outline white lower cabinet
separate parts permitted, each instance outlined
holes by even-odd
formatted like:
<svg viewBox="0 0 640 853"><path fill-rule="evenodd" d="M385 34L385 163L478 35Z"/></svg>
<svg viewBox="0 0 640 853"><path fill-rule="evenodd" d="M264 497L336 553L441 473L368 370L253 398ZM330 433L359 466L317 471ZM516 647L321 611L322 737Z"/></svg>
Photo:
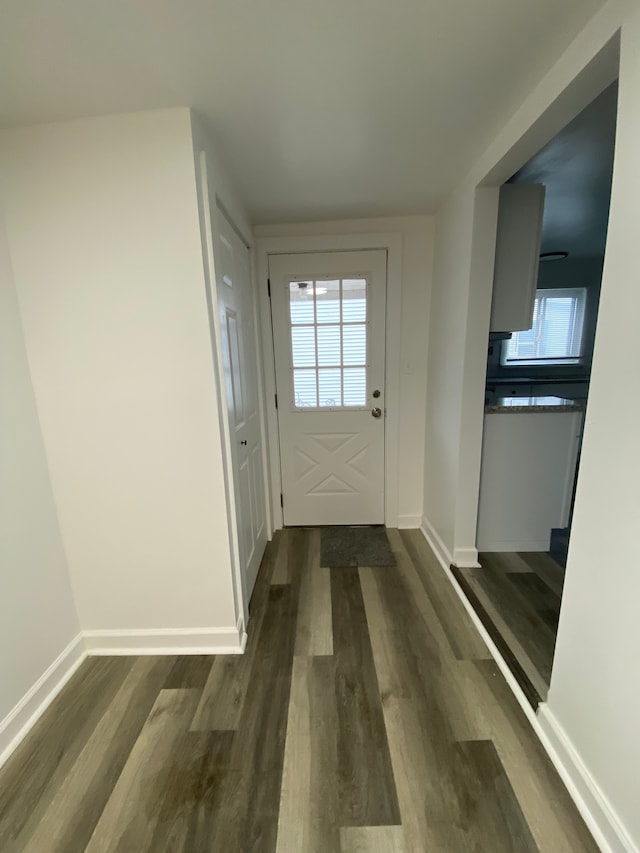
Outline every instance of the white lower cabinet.
<svg viewBox="0 0 640 853"><path fill-rule="evenodd" d="M558 412L533 411L525 413L487 413L485 417L477 537L478 551L548 551L551 528L564 528L568 524L582 423L583 413L578 411Z"/></svg>

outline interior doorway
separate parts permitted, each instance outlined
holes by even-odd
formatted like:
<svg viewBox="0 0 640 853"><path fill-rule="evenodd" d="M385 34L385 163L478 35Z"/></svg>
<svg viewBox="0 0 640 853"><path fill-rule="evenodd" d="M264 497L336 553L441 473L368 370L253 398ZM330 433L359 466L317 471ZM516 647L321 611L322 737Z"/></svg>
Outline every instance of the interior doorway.
<svg viewBox="0 0 640 853"><path fill-rule="evenodd" d="M571 520L591 371L607 231L614 155L617 106L617 83L613 83L527 161L501 188L491 322L488 344L484 420L477 533L479 568L454 567L455 575L534 707L546 697L550 682L571 527ZM523 300L510 287L509 300L499 305L499 263L505 258L501 220L503 193L510 204L522 189L540 200L540 233L536 239L532 228L515 256L519 264L523 251L536 247L529 296ZM528 270L519 275L512 268L510 278L526 284Z"/></svg>

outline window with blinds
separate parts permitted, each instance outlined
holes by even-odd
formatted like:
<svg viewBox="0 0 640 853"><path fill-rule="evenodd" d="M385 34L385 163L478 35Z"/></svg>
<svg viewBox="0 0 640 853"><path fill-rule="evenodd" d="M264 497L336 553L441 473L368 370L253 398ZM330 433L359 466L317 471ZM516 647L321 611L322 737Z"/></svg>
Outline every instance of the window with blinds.
<svg viewBox="0 0 640 853"><path fill-rule="evenodd" d="M586 301L586 288L562 288L536 290L532 329L514 332L510 340L504 342L502 350L501 365L508 366L579 364L581 359L583 331Z"/></svg>
<svg viewBox="0 0 640 853"><path fill-rule="evenodd" d="M353 408L364 407L366 403L367 327L367 280L362 278L327 279L290 282L289 290L290 324L294 398L294 408Z"/></svg>

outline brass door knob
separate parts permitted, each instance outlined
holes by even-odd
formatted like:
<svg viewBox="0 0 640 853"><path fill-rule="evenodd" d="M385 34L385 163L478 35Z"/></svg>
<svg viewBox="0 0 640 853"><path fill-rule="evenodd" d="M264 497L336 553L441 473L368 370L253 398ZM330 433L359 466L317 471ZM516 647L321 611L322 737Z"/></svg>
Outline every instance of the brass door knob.
<svg viewBox="0 0 640 853"><path fill-rule="evenodd" d="M372 409L371 413L374 418L380 418L382 415L382 410L378 407L376 407Z"/></svg>

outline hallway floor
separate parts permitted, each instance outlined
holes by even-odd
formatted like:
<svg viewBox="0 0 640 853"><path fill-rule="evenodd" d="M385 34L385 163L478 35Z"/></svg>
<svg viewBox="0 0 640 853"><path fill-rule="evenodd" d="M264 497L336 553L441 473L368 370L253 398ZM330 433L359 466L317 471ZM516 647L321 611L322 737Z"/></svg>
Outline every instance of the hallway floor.
<svg viewBox="0 0 640 853"><path fill-rule="evenodd" d="M496 552L479 554L480 569L456 568L452 569L460 585L534 708L546 698L550 683L564 579L564 570L549 554L541 552Z"/></svg>
<svg viewBox="0 0 640 853"><path fill-rule="evenodd" d="M450 584L418 531L387 531L398 566L375 568L319 568L320 531L296 529L280 532L268 546L252 600L249 639L245 656L89 658L0 772L0 850L41 853L99 851L264 852L436 851L440 853L548 851L554 853L598 850L567 793Z"/></svg>

